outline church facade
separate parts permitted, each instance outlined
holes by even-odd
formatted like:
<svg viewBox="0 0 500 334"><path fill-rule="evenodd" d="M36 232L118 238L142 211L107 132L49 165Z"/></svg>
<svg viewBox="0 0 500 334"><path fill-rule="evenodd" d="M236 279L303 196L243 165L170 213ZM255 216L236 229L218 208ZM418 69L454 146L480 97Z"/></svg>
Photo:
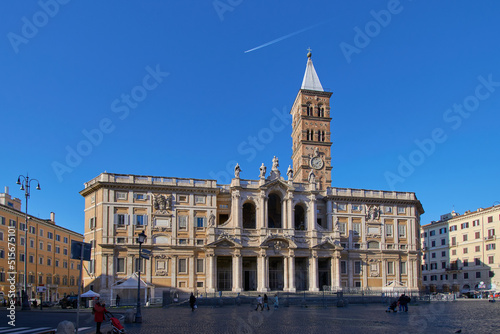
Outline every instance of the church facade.
<svg viewBox="0 0 500 334"><path fill-rule="evenodd" d="M85 240L93 246L91 269L84 279L84 285L111 296L119 283L134 275L140 265L142 278L149 298L161 297L162 292L174 289L202 293L221 291L243 292L248 291L285 291L289 292L352 289L365 289L384 292L398 288L409 292L418 290L421 284L420 245L420 216L424 211L414 193L331 187L331 167L330 98L332 94L323 90L309 54L302 85L291 110L292 117L293 163L282 176L277 156L273 159L269 174L263 162L258 180L240 179L240 165L235 166L235 175L230 184L217 184L217 180L184 179L180 178L104 173L86 183L81 195L85 198ZM142 248L151 252L148 261L140 256L137 235L143 231L148 237Z"/></svg>

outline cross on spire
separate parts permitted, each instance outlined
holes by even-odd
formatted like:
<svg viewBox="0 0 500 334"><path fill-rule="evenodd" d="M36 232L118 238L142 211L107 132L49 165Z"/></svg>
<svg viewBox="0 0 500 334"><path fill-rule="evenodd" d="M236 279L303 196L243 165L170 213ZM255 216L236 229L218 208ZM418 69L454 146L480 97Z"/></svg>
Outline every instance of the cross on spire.
<svg viewBox="0 0 500 334"><path fill-rule="evenodd" d="M310 47L306 50L308 51L307 57L310 58L311 58L312 52L311 54L312 49Z"/></svg>

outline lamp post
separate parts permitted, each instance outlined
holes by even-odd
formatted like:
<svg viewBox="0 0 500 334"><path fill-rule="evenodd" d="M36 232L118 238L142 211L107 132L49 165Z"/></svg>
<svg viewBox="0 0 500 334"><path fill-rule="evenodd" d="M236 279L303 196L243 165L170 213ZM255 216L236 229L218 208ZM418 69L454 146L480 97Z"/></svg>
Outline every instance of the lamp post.
<svg viewBox="0 0 500 334"><path fill-rule="evenodd" d="M25 229L24 252L24 285L24 290L22 298L22 310L30 310L30 302L28 297L27 284L27 263L28 259L27 246L28 242L27 238L28 230L28 200L30 196L30 189L31 185L30 185L32 181L36 181L37 185L36 189L41 190L39 182L37 179L30 179L27 173L26 177L20 174L16 183L16 184L21 185L20 190L25 190L25 203L26 207L25 214Z"/></svg>
<svg viewBox="0 0 500 334"><path fill-rule="evenodd" d="M143 230L138 236L137 241L139 244L139 251L138 272L138 278L137 299L137 310L135 320L136 323L142 323L142 317L140 307L140 288L141 260L141 255L142 243L144 243L146 239L146 235Z"/></svg>

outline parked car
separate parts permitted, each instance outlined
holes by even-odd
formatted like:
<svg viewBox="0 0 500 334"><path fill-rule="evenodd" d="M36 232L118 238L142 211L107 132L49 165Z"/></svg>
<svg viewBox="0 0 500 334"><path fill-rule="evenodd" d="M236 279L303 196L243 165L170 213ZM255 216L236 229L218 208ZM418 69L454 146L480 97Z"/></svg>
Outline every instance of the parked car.
<svg viewBox="0 0 500 334"><path fill-rule="evenodd" d="M51 307L55 305L57 303L50 301L43 301L42 303L42 307Z"/></svg>

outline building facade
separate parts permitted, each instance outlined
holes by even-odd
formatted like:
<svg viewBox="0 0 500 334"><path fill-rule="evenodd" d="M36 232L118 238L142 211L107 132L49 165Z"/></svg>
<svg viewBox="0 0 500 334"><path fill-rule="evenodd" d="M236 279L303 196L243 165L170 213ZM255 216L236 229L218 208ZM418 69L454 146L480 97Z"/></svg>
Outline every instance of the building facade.
<svg viewBox="0 0 500 334"><path fill-rule="evenodd" d="M423 253L422 271L423 279L423 287L430 292L456 292L465 293L484 290L495 290L500 283L500 255L497 247L496 232L500 227L500 205L484 209L480 208L475 211L468 211L461 215L454 212L441 216L440 221L423 226L421 230Z"/></svg>
<svg viewBox="0 0 500 334"><path fill-rule="evenodd" d="M51 213L51 219L41 219L28 214L28 223L27 227L25 213L21 211L21 199L11 197L7 186L4 193L0 193L0 290L3 296L7 297L11 288L9 278L15 277L15 293L17 297L21 296L24 289L25 260L27 263L27 278L28 296L32 299L39 299L40 295L36 293L36 286L44 286L47 290L42 295L42 300L51 301L57 301L66 295L77 294L78 290L78 281L80 273L79 266L79 261L70 259L71 251L71 240L83 241L83 235L55 224L55 214ZM10 269L9 248L15 243L15 270ZM27 254L25 254L25 241L27 244ZM9 272L14 272L13 277ZM9 245L9 241L15 242Z"/></svg>
<svg viewBox="0 0 500 334"><path fill-rule="evenodd" d="M292 109L293 166L281 175L278 157L273 159L269 172L263 162L256 180L242 179L239 164L235 168L235 175L230 184L218 185L216 180L206 180L104 173L89 181L80 193L85 199L85 241L93 243L92 273L85 278L84 284L104 294L111 294L126 278L134 275L140 262L148 297L160 297L162 292L171 289L203 292L228 291L238 292L247 291L313 291L363 288L382 291L397 288L413 291L419 290L420 266L420 219L423 209L414 193L340 188L331 187L330 98L332 94L323 90L309 54L303 82ZM140 259L136 237L143 230L149 238L142 247L152 252L150 260Z"/></svg>

